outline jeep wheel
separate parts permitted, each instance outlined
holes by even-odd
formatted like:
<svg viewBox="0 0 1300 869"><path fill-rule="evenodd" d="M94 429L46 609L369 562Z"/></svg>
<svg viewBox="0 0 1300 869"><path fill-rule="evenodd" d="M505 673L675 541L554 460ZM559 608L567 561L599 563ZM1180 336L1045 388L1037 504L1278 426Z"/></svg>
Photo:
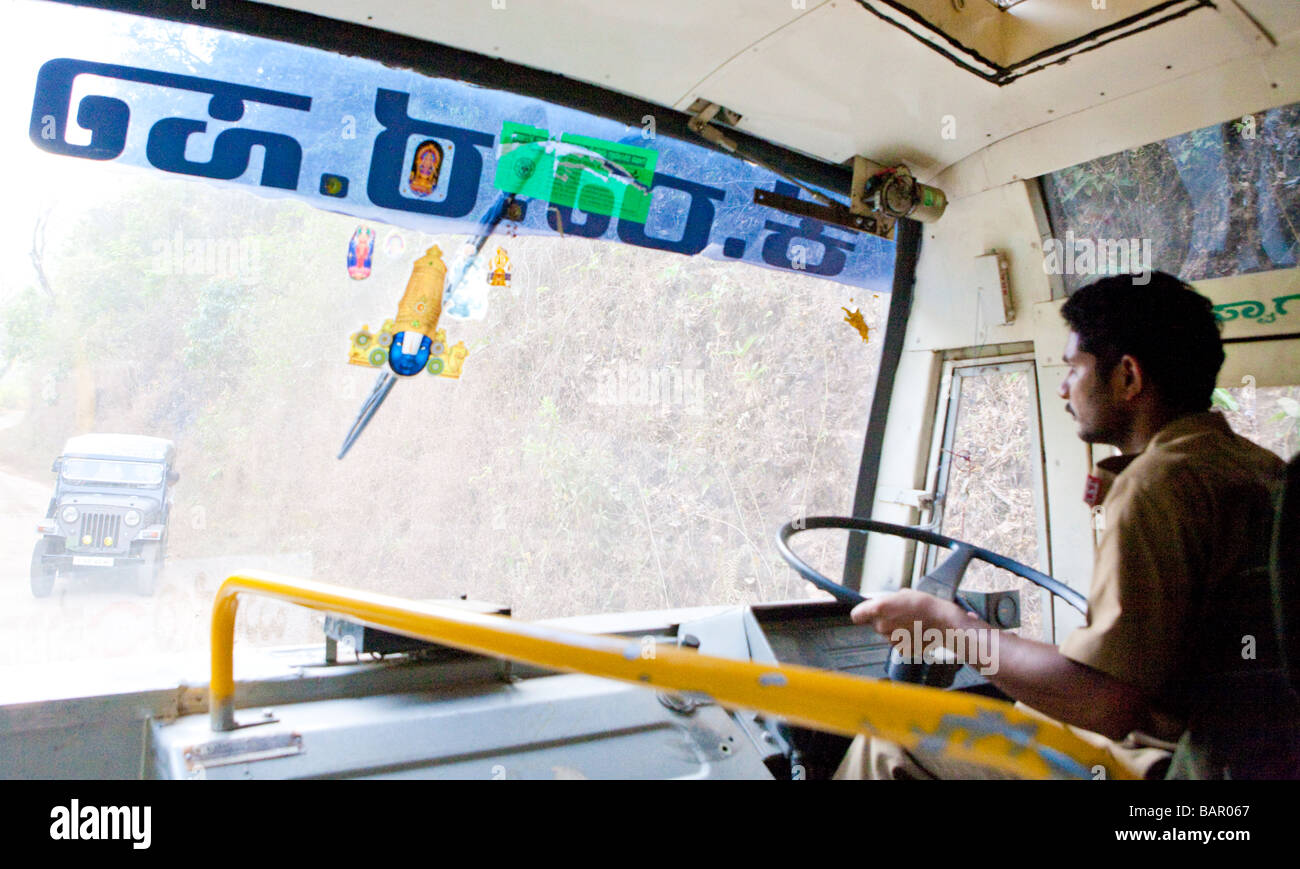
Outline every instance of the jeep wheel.
<svg viewBox="0 0 1300 869"><path fill-rule="evenodd" d="M44 564L43 557L48 552L48 544L44 539L36 544L33 554L31 565L30 582L33 595L39 598L47 597L51 594L56 576L54 566Z"/></svg>
<svg viewBox="0 0 1300 869"><path fill-rule="evenodd" d="M161 547L157 545L146 545L141 550L140 555L144 561L136 567L135 581L137 593L142 596L153 596L156 591L158 578L162 567L162 558Z"/></svg>

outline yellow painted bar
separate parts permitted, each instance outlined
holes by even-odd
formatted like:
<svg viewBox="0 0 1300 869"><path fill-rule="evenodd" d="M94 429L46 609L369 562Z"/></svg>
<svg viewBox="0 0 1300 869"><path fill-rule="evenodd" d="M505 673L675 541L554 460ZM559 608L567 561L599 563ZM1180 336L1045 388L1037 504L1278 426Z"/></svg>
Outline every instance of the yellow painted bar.
<svg viewBox="0 0 1300 869"><path fill-rule="evenodd" d="M1107 778L1136 778L1135 774L1111 754L1084 741L1059 724L1024 713L1007 703L973 695L845 675L794 665L771 665L713 657L671 646L654 646L653 657L644 657L640 640L582 633L448 608L261 571L229 576L216 592L212 625L211 718L214 731L234 729L233 639L239 594L252 593L347 617L362 623L481 654L526 662L540 667L628 681L657 689L704 693L725 706L763 712L802 726L849 735L866 733L915 749L923 743L953 760L967 761L1034 778L1094 778L1098 766Z"/></svg>

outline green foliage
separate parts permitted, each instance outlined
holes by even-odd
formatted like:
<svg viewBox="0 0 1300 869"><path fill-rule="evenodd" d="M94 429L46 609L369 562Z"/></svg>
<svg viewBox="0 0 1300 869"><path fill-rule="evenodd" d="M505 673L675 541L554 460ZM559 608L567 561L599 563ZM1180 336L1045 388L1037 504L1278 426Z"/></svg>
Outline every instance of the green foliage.
<svg viewBox="0 0 1300 869"><path fill-rule="evenodd" d="M233 373L247 350L247 328L241 315L247 308L247 290L226 282L213 282L200 288L191 316L185 321L183 332L187 341L180 357L188 368L202 371L209 374Z"/></svg>
<svg viewBox="0 0 1300 869"><path fill-rule="evenodd" d="M16 361L39 361L42 355L49 353L51 342L50 304L36 288L30 288L16 294L5 308L0 309L0 328L4 337L0 347L0 369L7 368L10 363Z"/></svg>
<svg viewBox="0 0 1300 869"><path fill-rule="evenodd" d="M1064 169L1054 175L1062 203L1069 203L1077 197L1106 195L1112 192L1122 194L1136 187L1137 183L1127 162L1113 156L1099 159Z"/></svg>
<svg viewBox="0 0 1300 869"><path fill-rule="evenodd" d="M1212 406L1221 408L1232 411L1239 411L1239 404L1229 391L1223 388L1215 388L1212 393Z"/></svg>
<svg viewBox="0 0 1300 869"><path fill-rule="evenodd" d="M1152 266L1191 281L1293 266L1300 241L1300 103L1255 114L1250 123L1237 118L1044 175L1044 188L1051 221L1058 238L1071 231L1076 239L1149 239L1152 246ZM1071 274L1064 277L1069 291L1089 280L1089 275Z"/></svg>
<svg viewBox="0 0 1300 869"><path fill-rule="evenodd" d="M759 337L756 335L751 335L742 346L741 342L736 342L732 350L723 350L717 351L722 355L732 356L738 359L744 356Z"/></svg>

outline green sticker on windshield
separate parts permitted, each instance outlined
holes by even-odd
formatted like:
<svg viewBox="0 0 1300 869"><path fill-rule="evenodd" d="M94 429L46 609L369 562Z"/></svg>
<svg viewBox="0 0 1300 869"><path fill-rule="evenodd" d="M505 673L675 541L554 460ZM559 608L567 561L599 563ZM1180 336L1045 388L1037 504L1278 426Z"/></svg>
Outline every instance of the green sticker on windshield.
<svg viewBox="0 0 1300 869"><path fill-rule="evenodd" d="M648 217L657 153L649 149L571 134L562 134L557 141L546 130L511 122L504 122L494 185L497 189L581 210L588 213L615 216L622 220L644 223Z"/></svg>

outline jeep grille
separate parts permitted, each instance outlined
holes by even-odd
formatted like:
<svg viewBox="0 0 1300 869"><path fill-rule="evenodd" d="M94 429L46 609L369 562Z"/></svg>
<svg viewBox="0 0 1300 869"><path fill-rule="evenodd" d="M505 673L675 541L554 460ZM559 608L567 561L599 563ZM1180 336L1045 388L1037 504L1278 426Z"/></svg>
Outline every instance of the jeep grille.
<svg viewBox="0 0 1300 869"><path fill-rule="evenodd" d="M91 545L100 548L104 546L103 542L106 537L112 537L114 547L118 546L120 539L119 535L121 519L117 514L97 513L82 513L80 539L89 534L92 541Z"/></svg>

